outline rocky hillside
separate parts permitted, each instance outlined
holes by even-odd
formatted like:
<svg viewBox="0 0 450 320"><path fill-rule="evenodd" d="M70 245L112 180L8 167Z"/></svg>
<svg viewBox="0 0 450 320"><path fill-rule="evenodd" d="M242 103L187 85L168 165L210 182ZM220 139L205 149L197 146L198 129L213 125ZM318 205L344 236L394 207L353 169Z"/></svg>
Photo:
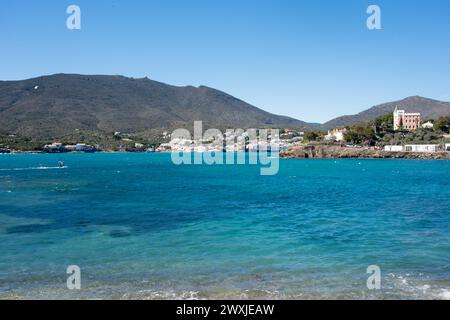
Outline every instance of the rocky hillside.
<svg viewBox="0 0 450 320"><path fill-rule="evenodd" d="M399 108L404 109L408 112L421 112L423 120L430 119L436 119L442 116L450 115L450 102L439 101L418 96L414 96L402 100L386 103L372 107L369 109L355 115L342 116L329 121L325 123L321 126L322 129L327 130L333 128L351 125L366 121L373 120L378 117L394 111L395 107L399 105Z"/></svg>
<svg viewBox="0 0 450 320"><path fill-rule="evenodd" d="M128 78L120 76L98 76L58 74L20 81L0 81L0 134L16 134L27 137L41 138L58 137L73 133L76 129L95 132L119 132L135 133L158 129L172 129L180 127L191 126L196 119L204 122L205 127L228 128L242 128L272 126L304 128L310 127L307 123L291 118L272 114L257 108L228 94L205 86L195 87L190 86L182 87L172 86L145 78L141 79Z"/></svg>

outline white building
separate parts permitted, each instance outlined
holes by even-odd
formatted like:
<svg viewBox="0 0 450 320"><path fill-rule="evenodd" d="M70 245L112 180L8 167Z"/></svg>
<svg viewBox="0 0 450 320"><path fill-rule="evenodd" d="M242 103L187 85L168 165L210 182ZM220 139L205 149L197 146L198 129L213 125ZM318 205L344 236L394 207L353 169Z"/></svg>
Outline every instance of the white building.
<svg viewBox="0 0 450 320"><path fill-rule="evenodd" d="M79 152L91 152L96 151L97 148L93 146L82 143L80 143L75 146L76 147L75 150Z"/></svg>
<svg viewBox="0 0 450 320"><path fill-rule="evenodd" d="M64 151L73 152L71 151L76 151L77 146L75 145L65 145L64 147Z"/></svg>
<svg viewBox="0 0 450 320"><path fill-rule="evenodd" d="M402 152L403 150L403 146L391 145L384 147L384 151L393 152Z"/></svg>
<svg viewBox="0 0 450 320"><path fill-rule="evenodd" d="M51 152L59 151L63 150L63 148L62 143L57 142L53 142L52 144L44 146L44 150Z"/></svg>
<svg viewBox="0 0 450 320"><path fill-rule="evenodd" d="M160 145L156 150L156 152L162 152L171 151L172 149L172 147L170 143L164 143Z"/></svg>
<svg viewBox="0 0 450 320"><path fill-rule="evenodd" d="M408 152L436 152L438 148L438 145L405 145L405 151Z"/></svg>
<svg viewBox="0 0 450 320"><path fill-rule="evenodd" d="M60 143L53 142L55 143L48 145L43 146L45 151L52 152L93 152L97 151L97 148L93 146L85 144L67 145L63 145Z"/></svg>
<svg viewBox="0 0 450 320"><path fill-rule="evenodd" d="M435 126L434 125L431 121L428 121L424 123L424 125L423 123L421 127L427 129L431 129Z"/></svg>
<svg viewBox="0 0 450 320"><path fill-rule="evenodd" d="M345 134L347 130L344 128L334 128L336 129L329 130L327 135L325 137L326 141L327 140L344 141L344 134Z"/></svg>
<svg viewBox="0 0 450 320"><path fill-rule="evenodd" d="M446 151L450 151L450 143L446 144L445 145L445 149Z"/></svg>

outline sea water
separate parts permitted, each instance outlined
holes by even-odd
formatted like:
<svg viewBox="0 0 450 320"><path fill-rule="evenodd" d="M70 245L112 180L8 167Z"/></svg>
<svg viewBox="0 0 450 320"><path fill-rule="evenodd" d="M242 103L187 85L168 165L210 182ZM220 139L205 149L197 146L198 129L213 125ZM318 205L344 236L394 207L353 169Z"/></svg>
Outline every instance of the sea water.
<svg viewBox="0 0 450 320"><path fill-rule="evenodd" d="M260 167L253 165L174 165L169 154L126 154L20 154L0 155L0 298L65 299L209 299L213 298L264 299L445 299L450 297L450 161L376 160L280 160L280 172L274 176L260 176ZM81 271L81 290L68 290L66 268L71 265L79 266ZM381 269L381 289L369 291L367 267L374 265ZM58 161L64 161L66 167L58 168Z"/></svg>

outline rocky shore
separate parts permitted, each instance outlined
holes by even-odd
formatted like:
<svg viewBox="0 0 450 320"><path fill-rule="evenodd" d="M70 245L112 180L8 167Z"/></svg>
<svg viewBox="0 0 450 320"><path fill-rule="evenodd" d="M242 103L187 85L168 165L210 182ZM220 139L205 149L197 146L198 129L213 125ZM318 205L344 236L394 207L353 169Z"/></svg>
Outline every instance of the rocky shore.
<svg viewBox="0 0 450 320"><path fill-rule="evenodd" d="M383 150L372 148L352 148L333 145L312 145L308 146L297 146L281 152L280 155L281 158L300 159L305 159L309 158L314 159L352 158L383 159L418 159L429 160L450 159L450 152L421 153L413 152L388 152Z"/></svg>

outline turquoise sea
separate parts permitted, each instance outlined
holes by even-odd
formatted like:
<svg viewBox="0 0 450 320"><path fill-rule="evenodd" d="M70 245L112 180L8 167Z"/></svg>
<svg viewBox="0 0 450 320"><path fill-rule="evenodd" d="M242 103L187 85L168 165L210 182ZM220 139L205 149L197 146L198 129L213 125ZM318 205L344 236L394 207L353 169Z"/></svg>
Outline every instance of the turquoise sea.
<svg viewBox="0 0 450 320"><path fill-rule="evenodd" d="M258 165L173 165L169 154L13 154L0 156L0 298L63 299L208 299L212 298L271 299L450 299L450 161L368 160L280 160L280 172L274 176L261 176ZM77 264L81 269L81 290L71 291L66 288L66 267ZM366 285L370 264L381 268L381 290L369 290ZM64 161L67 168L57 168L58 161Z"/></svg>

